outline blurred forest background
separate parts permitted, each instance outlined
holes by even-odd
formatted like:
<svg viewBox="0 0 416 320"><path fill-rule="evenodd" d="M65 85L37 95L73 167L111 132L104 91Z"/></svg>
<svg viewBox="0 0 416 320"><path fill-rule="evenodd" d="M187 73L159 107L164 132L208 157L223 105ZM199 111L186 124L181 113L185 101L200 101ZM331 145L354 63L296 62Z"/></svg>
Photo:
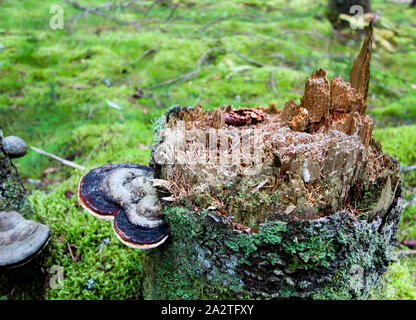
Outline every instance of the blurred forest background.
<svg viewBox="0 0 416 320"><path fill-rule="evenodd" d="M77 163L89 169L110 162L131 162L148 164L153 138L153 123L170 105L194 106L199 104L208 109L224 104L239 106L266 106L273 101L280 109L290 98L299 102L307 76L320 67L327 69L329 77L342 74L347 80L352 63L362 44L362 31L349 28L335 30L329 21L328 0L236 0L118 1L0 0L0 123L4 134L21 136L28 144ZM34 213L31 218L49 225L52 232L51 243L41 259L27 267L0 276L0 299L141 299L141 275L145 272L141 262L143 252L126 248L113 235L110 223L104 223L86 214L77 203L76 190L82 172L54 161L29 149L27 156L14 161L29 192ZM407 200L399 234L398 258L385 275L379 289L372 295L372 299L416 299L416 256L412 248L404 244L416 237L416 171L408 167L416 163L416 9L410 6L411 1L371 0L371 10L377 18L372 59L368 109L375 122L375 136L380 139L385 151L398 158L402 167ZM64 273L64 288L50 288L51 267L55 265L62 266ZM50 19L58 12L49 10L55 5L63 6L64 30L51 30Z"/></svg>

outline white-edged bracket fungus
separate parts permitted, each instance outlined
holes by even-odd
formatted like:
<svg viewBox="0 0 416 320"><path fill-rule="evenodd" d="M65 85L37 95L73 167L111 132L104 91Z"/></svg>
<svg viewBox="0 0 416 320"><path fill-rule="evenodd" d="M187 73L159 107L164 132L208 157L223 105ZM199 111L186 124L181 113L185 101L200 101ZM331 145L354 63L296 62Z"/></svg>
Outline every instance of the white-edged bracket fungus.
<svg viewBox="0 0 416 320"><path fill-rule="evenodd" d="M44 225L31 220L27 220L19 213L15 211L2 211L0 214L0 268L12 268L20 266L32 260L47 245L50 235L50 229Z"/></svg>
<svg viewBox="0 0 416 320"><path fill-rule="evenodd" d="M78 199L83 208L92 215L98 218L113 221L113 227L115 234L120 241L129 247L140 249L148 249L156 247L163 243L168 238L169 227L162 217L163 209L155 189L152 184L153 172L149 167L130 163L121 163L119 164L107 164L89 171L81 178L78 189Z"/></svg>

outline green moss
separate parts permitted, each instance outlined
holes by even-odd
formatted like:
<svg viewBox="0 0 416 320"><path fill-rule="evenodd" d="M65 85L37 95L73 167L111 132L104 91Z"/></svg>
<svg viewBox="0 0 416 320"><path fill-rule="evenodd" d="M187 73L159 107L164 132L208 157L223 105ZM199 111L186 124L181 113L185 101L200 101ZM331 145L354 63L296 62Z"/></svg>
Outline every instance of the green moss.
<svg viewBox="0 0 416 320"><path fill-rule="evenodd" d="M168 6L156 5L149 14L150 18L139 32L133 27L120 25L109 19L90 14L79 19L73 30L68 23L63 31L53 31L47 28L50 7L57 1L4 0L0 12L0 120L5 135L19 135L28 143L91 168L111 161L148 163L150 149L140 149L137 144L150 145L154 139L152 120L163 114L166 107L175 104L194 106L197 102L209 108L224 104L251 106L268 104L273 101L280 107L289 99L298 100L302 94L305 78L316 68L323 67L332 75L342 74L347 78L354 58L361 44L346 34L342 41L334 37L329 22L320 18L325 13L326 1L244 1L236 0L223 2L201 1L188 7L182 3L167 26L152 19L165 21L171 12ZM14 161L24 181L41 178L42 170L58 166L61 171L48 178L52 182L31 196L36 219L46 223L55 230L51 242L52 253L45 269L65 261L67 285L60 291L50 291L43 284L35 286L30 276L16 285L14 297L60 298L139 297L141 270L140 254L121 246L113 237L110 225L86 216L84 212L75 207L76 199L67 199L64 194L67 189L75 193L78 173L30 150L26 156ZM388 154L398 157L401 164L409 165L415 163L414 117L416 90L411 86L416 83L414 39L414 12L392 2L373 0L373 10L389 13L382 16L379 24L391 23L398 49L393 55L378 44L374 49L368 106L378 128L393 124L405 126L375 130ZM60 245L58 237L60 233L71 233L71 244L89 246L96 249L104 238L112 239L102 252L119 262L109 270L101 271L97 264L105 265L103 258L93 250L83 254L81 261L73 261L65 248L67 241ZM215 45L224 47L203 64L200 72L187 81L150 89L153 84L176 77L195 68L203 51ZM416 213L414 207L406 210L399 237L416 238L415 222L410 218ZM226 78L232 71L249 63L232 52L237 51L267 65ZM395 298L406 297L413 280L402 276L403 282L387 282L385 291L394 286ZM119 18L140 21L143 17L142 12L126 10L119 12ZM98 284L93 291L87 291L83 272ZM80 12L64 2L65 19ZM106 98L123 106L122 111L109 108L105 102ZM196 279L200 296L206 296L208 290ZM271 89L270 77L275 70L276 97ZM137 87L142 88L147 96L134 99ZM13 286L0 292L0 297L9 298ZM265 260L275 265L280 263L277 256ZM205 25L218 18L224 19L201 30ZM156 48L154 52L140 57L149 48ZM37 187L26 183L27 190L31 191ZM89 241L82 241L86 235L94 235ZM83 85L86 89L75 89L72 85ZM82 1L87 6L97 5L90 1ZM95 146L94 152L86 163L85 160ZM408 264L410 275L415 264Z"/></svg>

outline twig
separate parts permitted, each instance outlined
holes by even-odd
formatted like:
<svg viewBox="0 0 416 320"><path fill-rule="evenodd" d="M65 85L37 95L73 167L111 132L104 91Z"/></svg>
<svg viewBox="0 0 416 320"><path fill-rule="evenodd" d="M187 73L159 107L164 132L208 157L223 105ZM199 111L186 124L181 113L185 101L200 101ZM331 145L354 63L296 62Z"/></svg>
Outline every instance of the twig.
<svg viewBox="0 0 416 320"><path fill-rule="evenodd" d="M222 47L213 47L204 52L200 58L195 69L192 71L174 78L152 85L147 89L151 89L159 87L166 85L171 84L178 81L185 81L189 79L193 76L200 72L202 66L205 61L210 53L215 50L222 49Z"/></svg>
<svg viewBox="0 0 416 320"><path fill-rule="evenodd" d="M75 257L74 256L71 248L68 242L67 241L67 246L71 257L72 261L76 261Z"/></svg>
<svg viewBox="0 0 416 320"><path fill-rule="evenodd" d="M263 181L256 186L251 192L251 194L254 194L255 193L261 188L268 182L268 179L267 179Z"/></svg>
<svg viewBox="0 0 416 320"><path fill-rule="evenodd" d="M412 199L408 201L406 201L403 205L403 209L404 211L407 207L411 206L416 205L416 194L414 194Z"/></svg>
<svg viewBox="0 0 416 320"><path fill-rule="evenodd" d="M175 4L171 10L169 15L167 19L166 20L166 21L170 21L178 7L179 7L179 2Z"/></svg>
<svg viewBox="0 0 416 320"><path fill-rule="evenodd" d="M262 63L252 59L244 55L239 52L235 51L234 53L238 56L243 59L249 63L259 67L263 67L266 65Z"/></svg>
<svg viewBox="0 0 416 320"><path fill-rule="evenodd" d="M416 258L416 250L404 250L395 252L394 253L398 258L408 256L415 256Z"/></svg>
<svg viewBox="0 0 416 320"><path fill-rule="evenodd" d="M36 152L43 155L47 156L65 165L83 171L86 169L85 167L77 164L71 161L64 159L52 154L42 150L35 147L31 146L31 149Z"/></svg>
<svg viewBox="0 0 416 320"><path fill-rule="evenodd" d="M73 16L66 20L66 24L72 21L71 28L75 26L80 17L84 17L88 14L91 13L101 17L107 17L117 22L127 24L131 23L119 19L113 16L108 16L101 11L104 9L109 9L113 7L125 9L133 4L133 2L129 2L124 4L122 3L115 4L115 3L108 1L105 3L97 6L91 7L87 7L82 5L75 1L67 0L65 1L76 9L83 11Z"/></svg>
<svg viewBox="0 0 416 320"><path fill-rule="evenodd" d="M237 67L236 69L225 76L226 81L227 80L234 76L235 74L244 72L249 70L253 68L252 67L247 65L245 65L243 66Z"/></svg>
<svg viewBox="0 0 416 320"><path fill-rule="evenodd" d="M98 144L94 145L87 157L84 159L84 163L88 162L90 159L92 155L98 146Z"/></svg>
<svg viewBox="0 0 416 320"><path fill-rule="evenodd" d="M276 88L275 83L275 74L277 70L275 69L271 72L271 76L270 83L271 87L277 99L279 96L279 95Z"/></svg>
<svg viewBox="0 0 416 320"><path fill-rule="evenodd" d="M158 49L158 47L154 47L150 48L144 51L136 61L141 59L148 55L149 54L157 51Z"/></svg>
<svg viewBox="0 0 416 320"><path fill-rule="evenodd" d="M270 21L260 16L253 15L237 14L232 14L234 15L230 15L223 17L221 17L214 19L207 24L201 28L200 28L199 32L201 33L210 27L218 23L231 18L236 17L240 17L254 19L260 19L264 21L265 22L270 22Z"/></svg>
<svg viewBox="0 0 416 320"><path fill-rule="evenodd" d="M400 170L402 173L406 173L405 174L410 172L411 171L416 170L416 164L414 165L408 166L404 166L400 168Z"/></svg>
<svg viewBox="0 0 416 320"><path fill-rule="evenodd" d="M329 48L329 44L328 39L318 33L309 31L297 30L285 30L287 31L280 32L276 34L269 37L270 36L263 36L264 40L262 41L251 49L249 54L251 55L252 54L259 48L269 41L272 41L286 49L289 49L283 45L276 40L278 37L291 34L301 34L305 35L312 36L322 39L325 43L327 49ZM252 35L254 34L249 34Z"/></svg>

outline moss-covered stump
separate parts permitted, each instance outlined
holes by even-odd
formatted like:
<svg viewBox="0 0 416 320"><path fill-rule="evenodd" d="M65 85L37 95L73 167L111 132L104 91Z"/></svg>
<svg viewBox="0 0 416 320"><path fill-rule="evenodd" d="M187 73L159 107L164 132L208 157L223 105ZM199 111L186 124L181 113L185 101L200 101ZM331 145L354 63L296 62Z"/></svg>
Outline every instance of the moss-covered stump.
<svg viewBox="0 0 416 320"><path fill-rule="evenodd" d="M170 240L148 255L145 297L193 299L210 298L288 298L341 299L366 298L393 260L392 255L402 208L402 194L398 161L385 154L372 135L373 121L366 113L366 101L369 88L371 47L373 36L371 23L367 37L352 67L348 83L341 77L334 77L329 81L323 68L316 71L306 80L304 95L299 104L289 100L281 110L272 105L268 107L242 108L223 106L207 112L200 106L193 108L171 107L156 125L156 138L152 150L150 165L154 171L153 184L159 191L171 232Z"/></svg>
<svg viewBox="0 0 416 320"><path fill-rule="evenodd" d="M237 299L252 298L257 299L288 298L337 299L365 299L377 284L381 276L393 260L392 251L396 242L396 235L402 207L401 188L397 189L393 203L384 216L371 222L360 220L344 211L340 211L333 215L315 220L302 220L286 222L272 221L264 223L256 234L236 233L230 221L222 216L210 211L195 212L179 207L167 207L164 212L171 227L171 241L148 254L144 297L150 299L192 299L233 298Z"/></svg>
<svg viewBox="0 0 416 320"><path fill-rule="evenodd" d="M16 169L2 147L3 146L1 132L0 128L0 211L11 211L13 210L17 211L26 217L30 216L32 212L26 196L26 192L23 186L19 177Z"/></svg>

